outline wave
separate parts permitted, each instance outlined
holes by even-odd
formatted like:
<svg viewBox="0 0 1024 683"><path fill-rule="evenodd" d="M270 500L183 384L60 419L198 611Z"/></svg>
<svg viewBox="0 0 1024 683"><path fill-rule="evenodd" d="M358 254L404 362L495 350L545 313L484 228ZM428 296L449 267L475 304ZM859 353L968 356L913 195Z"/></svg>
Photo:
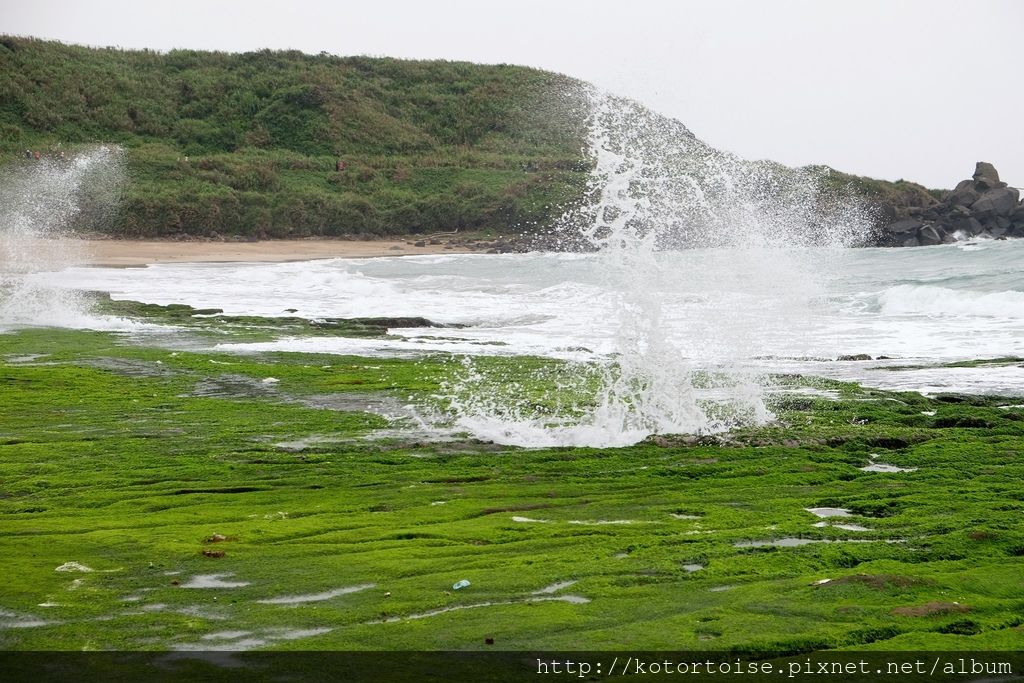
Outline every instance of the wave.
<svg viewBox="0 0 1024 683"><path fill-rule="evenodd" d="M878 297L880 311L885 314L910 315L993 317L1001 318L1024 318L1024 293L1016 290L985 292L953 289L942 287L922 285L898 285L883 291Z"/></svg>

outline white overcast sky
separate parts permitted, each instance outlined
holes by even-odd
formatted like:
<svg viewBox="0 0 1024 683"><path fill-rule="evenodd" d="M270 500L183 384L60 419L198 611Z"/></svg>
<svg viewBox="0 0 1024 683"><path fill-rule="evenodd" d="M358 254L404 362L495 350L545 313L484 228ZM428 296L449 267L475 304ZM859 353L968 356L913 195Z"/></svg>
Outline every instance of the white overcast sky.
<svg viewBox="0 0 1024 683"><path fill-rule="evenodd" d="M379 0L337 1L99 0L77 2L54 0L0 0L0 33L35 36L88 45L160 49L183 48L246 51L265 47L349 55L357 54L523 64L563 72L636 99L681 121L706 142L748 158L769 158L791 165L824 163L848 172L891 179L906 178L934 187L950 187L972 173L976 160L992 161L1009 184L1024 188L1024 0L621 0L617 2L553 0Z"/></svg>

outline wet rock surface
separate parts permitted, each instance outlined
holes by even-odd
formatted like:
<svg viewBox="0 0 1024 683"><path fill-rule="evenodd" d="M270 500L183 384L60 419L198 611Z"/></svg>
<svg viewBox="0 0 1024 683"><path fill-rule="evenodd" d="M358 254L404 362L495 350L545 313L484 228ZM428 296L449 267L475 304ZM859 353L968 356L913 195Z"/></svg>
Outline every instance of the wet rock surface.
<svg viewBox="0 0 1024 683"><path fill-rule="evenodd" d="M1001 239L1024 237L1024 209L1019 190L1000 180L998 172L990 162L978 162L972 178L961 182L941 200L935 199L926 205L905 207L885 206L878 207L883 222L874 246L927 246L979 238Z"/></svg>

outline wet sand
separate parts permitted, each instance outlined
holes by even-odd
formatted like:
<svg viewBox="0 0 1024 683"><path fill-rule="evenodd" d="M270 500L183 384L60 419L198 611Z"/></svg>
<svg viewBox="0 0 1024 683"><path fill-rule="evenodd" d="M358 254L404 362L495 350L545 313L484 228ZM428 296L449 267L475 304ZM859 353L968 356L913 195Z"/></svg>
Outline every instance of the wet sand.
<svg viewBox="0 0 1024 683"><path fill-rule="evenodd" d="M112 240L80 240L75 242L83 263L98 266L139 266L160 263L203 262L278 262L333 258L359 258L408 255L470 253L478 250L464 244L427 244L419 247L406 240L272 240L252 242Z"/></svg>

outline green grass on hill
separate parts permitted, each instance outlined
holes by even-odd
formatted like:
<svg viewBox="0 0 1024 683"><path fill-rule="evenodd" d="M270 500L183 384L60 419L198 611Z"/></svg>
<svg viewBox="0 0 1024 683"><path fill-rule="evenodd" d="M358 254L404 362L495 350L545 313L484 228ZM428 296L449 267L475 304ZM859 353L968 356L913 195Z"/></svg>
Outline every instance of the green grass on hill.
<svg viewBox="0 0 1024 683"><path fill-rule="evenodd" d="M517 66L303 54L295 51L234 54L177 50L166 53L89 48L10 36L0 38L0 152L8 162L20 159L25 148L51 153L91 143L117 143L126 148L130 178L117 219L103 230L121 236L156 236L230 234L253 236L376 235L482 228L510 231L546 222L581 189L587 166L582 154L581 84L559 75ZM335 171L338 159L345 161L345 170Z"/></svg>

